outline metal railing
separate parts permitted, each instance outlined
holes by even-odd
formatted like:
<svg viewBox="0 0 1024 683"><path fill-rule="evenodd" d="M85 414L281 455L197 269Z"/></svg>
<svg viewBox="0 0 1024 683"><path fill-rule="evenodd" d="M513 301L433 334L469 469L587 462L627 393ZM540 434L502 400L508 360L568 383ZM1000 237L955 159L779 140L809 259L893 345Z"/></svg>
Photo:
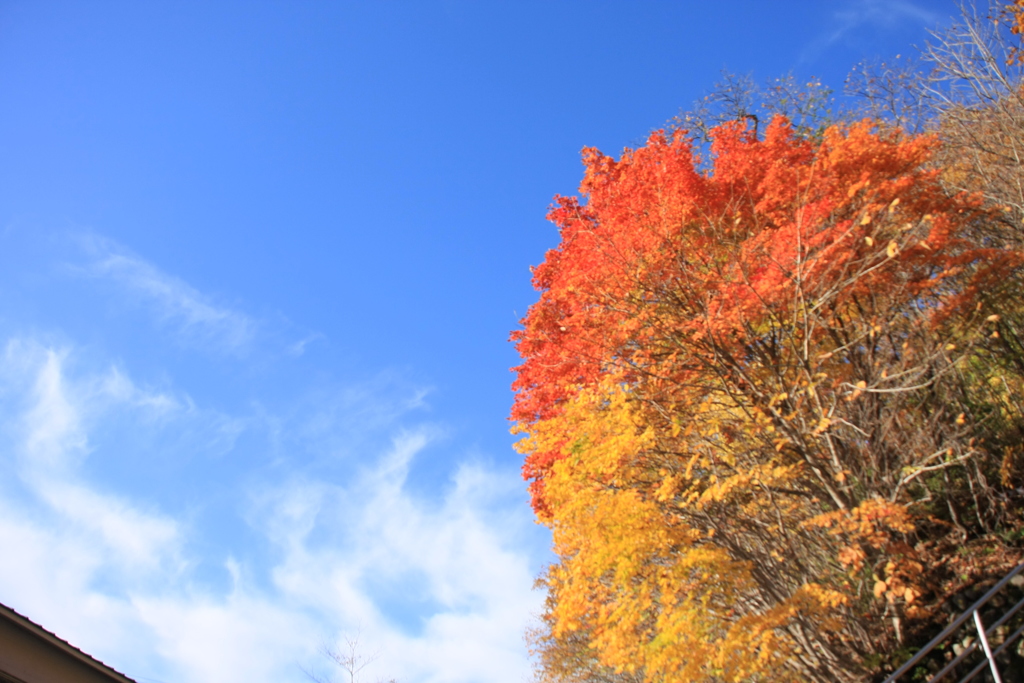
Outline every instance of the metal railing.
<svg viewBox="0 0 1024 683"><path fill-rule="evenodd" d="M978 638L963 646L961 651L939 671L928 679L928 683L936 683L942 680L972 654L978 651L980 645L984 658L963 677L957 683L966 683L972 680L987 667L990 671L995 683L1003 683L995 659L1024 633L1024 624L1008 637L993 650L991 646L991 637L1024 606L1024 598L1013 605L997 620L987 627L983 624L980 612L1012 579L1024 570L1024 564L1020 564L1003 578L909 660L885 679L884 683L893 683L919 663L933 650L944 642L969 620L973 618Z"/></svg>

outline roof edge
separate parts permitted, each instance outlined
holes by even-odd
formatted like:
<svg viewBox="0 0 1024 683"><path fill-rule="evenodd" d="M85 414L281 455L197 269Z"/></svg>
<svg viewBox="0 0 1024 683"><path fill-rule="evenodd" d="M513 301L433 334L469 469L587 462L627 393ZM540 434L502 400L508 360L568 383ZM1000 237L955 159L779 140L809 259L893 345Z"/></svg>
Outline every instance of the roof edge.
<svg viewBox="0 0 1024 683"><path fill-rule="evenodd" d="M0 618L12 623L18 627L45 641L80 662L102 673L120 683L137 683L137 682L72 645L55 634L4 604L0 603Z"/></svg>

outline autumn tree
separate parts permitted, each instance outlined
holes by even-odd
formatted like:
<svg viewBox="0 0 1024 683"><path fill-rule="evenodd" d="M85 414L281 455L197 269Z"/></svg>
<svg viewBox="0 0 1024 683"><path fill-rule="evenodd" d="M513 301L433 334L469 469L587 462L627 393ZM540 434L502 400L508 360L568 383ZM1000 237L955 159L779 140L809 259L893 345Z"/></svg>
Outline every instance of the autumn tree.
<svg viewBox="0 0 1024 683"><path fill-rule="evenodd" d="M976 193L952 192L933 163L940 144L935 136L911 136L864 121L806 136L778 116L756 134L749 120L727 122L711 130L710 156L701 158L687 133L653 134L645 145L616 159L585 149L581 198L560 197L550 214L563 239L534 272L541 295L514 336L520 355L513 412L537 516L552 528L559 561L548 572L550 636L558 642L581 637L600 664L614 671L668 681L858 681L900 642L908 625L933 613L942 598L932 564L923 559L930 549L1015 524L1019 509L1022 351L1013 303L1020 295L1020 250L981 238L1001 216Z"/></svg>

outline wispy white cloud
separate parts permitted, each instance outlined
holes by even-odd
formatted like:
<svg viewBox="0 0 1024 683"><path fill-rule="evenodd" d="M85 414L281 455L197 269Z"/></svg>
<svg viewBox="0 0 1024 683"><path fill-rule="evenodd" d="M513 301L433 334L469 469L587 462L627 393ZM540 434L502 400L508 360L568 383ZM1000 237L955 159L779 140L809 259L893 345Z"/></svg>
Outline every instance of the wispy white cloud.
<svg viewBox="0 0 1024 683"><path fill-rule="evenodd" d="M812 62L823 52L859 29L867 27L891 29L907 21L931 27L937 24L941 18L937 13L908 0L855 0L834 13L835 22L833 27L810 42L801 53L801 62Z"/></svg>
<svg viewBox="0 0 1024 683"><path fill-rule="evenodd" d="M69 352L46 348L32 342L12 341L6 347L5 358L13 369L20 368L25 408L11 435L22 439L20 445L15 442L17 472L22 482L60 523L62 527L88 538L125 568L150 570L172 566L180 544L178 525L168 517L144 511L122 497L96 492L79 482L78 467L90 451L86 422L97 417L95 412L119 405L138 408L162 415L178 402L163 394L147 392L137 387L121 372L115 368L83 381L70 381L64 368ZM7 379L17 387L19 377L8 374Z"/></svg>
<svg viewBox="0 0 1024 683"><path fill-rule="evenodd" d="M300 667L316 667L318 645L361 629L368 650L382 653L369 677L386 674L407 682L519 683L528 669L521 633L541 597L531 591L538 541L516 475L468 461L457 467L443 491L425 498L409 491L410 468L437 439L436 428L397 429L390 448L349 469L347 477L321 481L295 467L273 480L222 480L223 489L238 491L236 513L264 551L241 545L214 547L199 541L201 519L176 516L156 503L97 482L84 474L91 459L104 457L103 426L127 415L148 415L152 419L132 422L136 429L175 429L208 419L191 400L138 386L122 368L82 371L72 348L56 349L30 341L13 341L6 346L6 369L0 371L0 398L9 415L0 436L0 457L13 465L0 481L0 549L17 548L19 562L0 565L0 599L139 680L305 681ZM219 565L228 584L201 578L195 568ZM328 438L327 425L300 439ZM300 423L282 420L279 430L301 429ZM406 404L417 405L423 397L412 391Z"/></svg>
<svg viewBox="0 0 1024 683"><path fill-rule="evenodd" d="M522 634L533 611L539 610L538 597L531 589L533 569L530 554L521 546L532 526L516 480L479 465L463 464L456 472L440 504L419 500L405 490L410 463L429 442L429 434L417 432L398 435L390 452L349 486L336 488L302 481L281 487L263 508L260 524L284 552L285 559L274 571L275 582L284 593L330 610L337 628L350 634L361 629L367 641L381 648L380 674L418 681L518 681L526 674ZM312 531L334 530L330 543L310 541Z"/></svg>
<svg viewBox="0 0 1024 683"><path fill-rule="evenodd" d="M312 333L286 347L286 352L290 355L295 357L302 356L305 352L307 347L311 344L325 339L324 335L320 333Z"/></svg>
<svg viewBox="0 0 1024 683"><path fill-rule="evenodd" d="M183 596L173 594L138 596L133 602L138 618L155 636L154 643L156 652L171 665L171 671L177 680L200 681L247 682L300 680L299 661L313 657L317 643L315 622L300 609L264 593L236 586L227 596Z"/></svg>
<svg viewBox="0 0 1024 683"><path fill-rule="evenodd" d="M282 426L287 432L279 435L280 441L290 441L289 447L302 449L317 456L332 460L348 457L365 457L365 437L395 424L402 416L428 408L428 398L432 392L432 388L412 384L393 371L379 373L364 381L340 387L319 388L308 392L294 407L287 427Z"/></svg>
<svg viewBox="0 0 1024 683"><path fill-rule="evenodd" d="M257 320L242 312L217 303L184 281L161 270L151 263L112 240L93 234L78 237L92 261L81 271L91 276L111 280L126 293L149 305L162 323L175 330L182 340L195 345L210 346L222 351L240 352L253 342L259 328Z"/></svg>
<svg viewBox="0 0 1024 683"><path fill-rule="evenodd" d="M836 17L846 26L855 27L864 24L872 24L887 28L892 27L907 19L921 23L937 23L941 17L933 11L907 0L858 0L847 8L836 13Z"/></svg>
<svg viewBox="0 0 1024 683"><path fill-rule="evenodd" d="M77 483L37 478L33 483L41 500L78 532L92 538L97 546L106 549L105 554L122 569L131 571L160 572L165 573L183 567L180 559L181 531L177 522L166 515L144 510L125 497L101 493Z"/></svg>
<svg viewBox="0 0 1024 683"><path fill-rule="evenodd" d="M34 403L25 417L24 426L26 432L24 454L33 464L51 471L65 466L70 458L83 455L87 448L86 438L80 426L78 413L69 402L66 396L61 368L63 354L53 350L46 350L34 384ZM19 351L17 344L10 344L8 348L8 359Z"/></svg>
<svg viewBox="0 0 1024 683"><path fill-rule="evenodd" d="M25 407L20 422L8 424L24 442L19 452L22 464L32 471L44 471L48 477L66 471L85 458L90 449L85 421L115 407L134 411L140 417L158 422L169 415L194 408L189 399L182 400L165 392L152 390L137 386L114 364L101 372L70 383L65 368L69 349L49 347L31 340L14 339L5 344L0 380L6 392L17 394L15 404Z"/></svg>

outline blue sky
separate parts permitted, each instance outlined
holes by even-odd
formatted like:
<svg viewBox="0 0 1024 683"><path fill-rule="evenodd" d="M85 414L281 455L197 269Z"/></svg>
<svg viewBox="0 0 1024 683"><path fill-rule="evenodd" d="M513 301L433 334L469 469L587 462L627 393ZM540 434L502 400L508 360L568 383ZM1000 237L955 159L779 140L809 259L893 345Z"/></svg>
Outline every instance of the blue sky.
<svg viewBox="0 0 1024 683"><path fill-rule="evenodd" d="M684 2L381 0L374 2L0 2L0 550L0 600L143 683L162 681L304 681L303 668L320 668L319 647L359 633L364 653L380 653L365 677L394 676L405 682L519 683L530 675L522 634L542 601L530 584L548 559L549 535L532 521L506 420L515 355L506 338L533 299L528 270L558 238L543 217L554 193L572 194L580 178L579 149L593 145L611 154L637 142L709 90L723 68L764 80L791 72L838 87L857 60L909 52L956 10L951 1L859 0Z"/></svg>

